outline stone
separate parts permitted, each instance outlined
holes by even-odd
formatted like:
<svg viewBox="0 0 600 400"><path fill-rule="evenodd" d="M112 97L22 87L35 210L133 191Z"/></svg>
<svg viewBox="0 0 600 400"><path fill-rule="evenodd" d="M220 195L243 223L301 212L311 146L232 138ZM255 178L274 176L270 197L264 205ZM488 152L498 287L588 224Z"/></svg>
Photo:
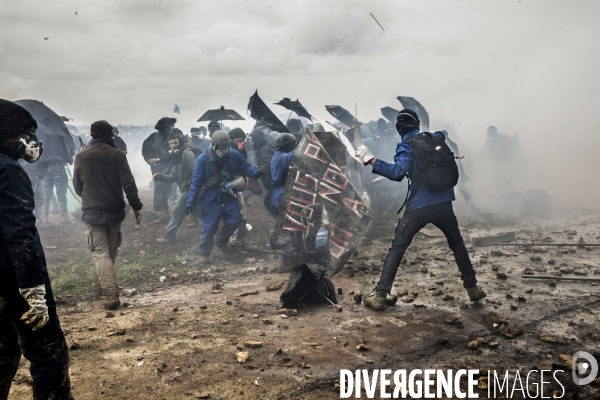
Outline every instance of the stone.
<svg viewBox="0 0 600 400"><path fill-rule="evenodd" d="M476 339L470 342L469 341L468 347L469 349L474 350L479 348L482 344L486 343L485 339L484 339L480 337Z"/></svg>
<svg viewBox="0 0 600 400"><path fill-rule="evenodd" d="M547 342L556 343L557 341L556 336L549 334L543 333L540 335L540 339Z"/></svg>
<svg viewBox="0 0 600 400"><path fill-rule="evenodd" d="M360 291L354 295L353 298L354 302L358 303L359 305L362 301L363 295L361 291Z"/></svg>
<svg viewBox="0 0 600 400"><path fill-rule="evenodd" d="M491 319L492 323L503 324L508 322L508 319L503 315L499 313L495 312L490 312L490 321Z"/></svg>
<svg viewBox="0 0 600 400"><path fill-rule="evenodd" d="M245 351L240 352L236 353L236 356L238 363L244 363L248 360L249 356L249 352Z"/></svg>
<svg viewBox="0 0 600 400"><path fill-rule="evenodd" d="M370 350L368 346L367 346L363 343L359 343L356 347L357 350L362 351L368 351Z"/></svg>
<svg viewBox="0 0 600 400"><path fill-rule="evenodd" d="M254 349L261 347L263 344L263 342L248 340L243 343L245 347L246 347Z"/></svg>
<svg viewBox="0 0 600 400"><path fill-rule="evenodd" d="M509 333L513 336L517 336L523 334L524 330L520 325L512 323L510 323L508 327Z"/></svg>
<svg viewBox="0 0 600 400"><path fill-rule="evenodd" d="M506 274L502 272L498 272L496 275L498 279L505 279L503 280L507 279L507 275Z"/></svg>
<svg viewBox="0 0 600 400"><path fill-rule="evenodd" d="M266 291L274 291L278 290L283 286L284 282L281 282L270 285L266 287Z"/></svg>

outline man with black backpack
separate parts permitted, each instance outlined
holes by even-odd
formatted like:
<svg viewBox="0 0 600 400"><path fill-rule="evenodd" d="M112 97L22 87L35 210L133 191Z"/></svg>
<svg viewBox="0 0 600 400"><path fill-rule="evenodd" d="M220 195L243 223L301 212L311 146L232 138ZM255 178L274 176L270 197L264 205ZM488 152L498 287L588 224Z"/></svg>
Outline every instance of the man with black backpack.
<svg viewBox="0 0 600 400"><path fill-rule="evenodd" d="M370 164L374 173L395 181L401 181L405 176L409 178L409 194L405 203L406 210L398 224L392 244L386 257L380 279L373 292L369 293L364 300L365 305L379 312L386 308L386 298L390 291L403 255L417 233L429 223L438 227L444 234L453 253L460 272L462 281L471 301L478 301L486 296L485 292L477 286L476 274L461 236L451 202L455 200L453 188L458 181L458 170L452 153L444 141L442 132L428 133L419 133L420 121L416 112L409 109L404 109L397 114L396 128L403 141L398 144L393 164L375 159L366 146L358 146L355 155L363 161L365 165Z"/></svg>

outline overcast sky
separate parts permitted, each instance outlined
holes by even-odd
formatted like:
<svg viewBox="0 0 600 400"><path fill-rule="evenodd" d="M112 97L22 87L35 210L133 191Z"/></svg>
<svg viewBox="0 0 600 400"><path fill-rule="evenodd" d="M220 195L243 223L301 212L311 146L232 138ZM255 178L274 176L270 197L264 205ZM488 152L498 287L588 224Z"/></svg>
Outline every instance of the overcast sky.
<svg viewBox="0 0 600 400"><path fill-rule="evenodd" d="M400 107L396 95L413 96L426 106L432 118L432 130L449 120L460 124L460 140L468 151L482 147L486 126L493 124L506 134L518 132L523 147L534 153L549 152L546 182L568 179L573 186L573 156L578 163L599 172L600 102L600 1L499 0L495 1L359 1L347 0L293 1L107 0L16 1L0 0L0 97L12 100L29 98L42 100L59 114L70 116L78 126L103 118L112 123L154 124L160 117L170 116L175 103L180 106L179 126L188 129L205 110L223 105L246 115L247 101L256 88L268 104L285 97L298 98L312 114L330 119L323 106L337 103L353 111L356 102L360 120L378 119L380 106ZM574 136L590 141L584 145L574 143ZM373 13L385 30L384 32L368 14ZM285 110L272 104L271 108L277 115Z"/></svg>

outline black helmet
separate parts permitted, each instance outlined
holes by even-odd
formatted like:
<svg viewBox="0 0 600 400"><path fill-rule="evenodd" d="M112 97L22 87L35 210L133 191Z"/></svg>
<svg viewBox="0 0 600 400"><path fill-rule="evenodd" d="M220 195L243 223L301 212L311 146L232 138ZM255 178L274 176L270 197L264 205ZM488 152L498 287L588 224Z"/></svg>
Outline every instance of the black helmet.
<svg viewBox="0 0 600 400"><path fill-rule="evenodd" d="M288 152L295 148L296 143L296 139L293 134L287 133L279 133L275 140L275 145L276 149L280 151L284 151Z"/></svg>
<svg viewBox="0 0 600 400"><path fill-rule="evenodd" d="M18 136L24 133L28 133L33 134L37 128L37 122L25 108L8 100L0 99L0 143Z"/></svg>

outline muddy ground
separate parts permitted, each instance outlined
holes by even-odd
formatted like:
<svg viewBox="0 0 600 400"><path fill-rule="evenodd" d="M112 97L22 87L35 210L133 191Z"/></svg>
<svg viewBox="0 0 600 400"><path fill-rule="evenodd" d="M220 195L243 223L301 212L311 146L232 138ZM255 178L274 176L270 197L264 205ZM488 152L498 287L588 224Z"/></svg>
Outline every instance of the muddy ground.
<svg viewBox="0 0 600 400"><path fill-rule="evenodd" d="M396 222L395 215L377 218L358 256L339 274L330 278L342 294L337 298L344 311L338 312L331 306L300 306L295 316L285 316L279 309L279 294L284 290L266 291L266 286L287 281L287 275L275 273L276 257L265 248L272 219L263 210L261 199L254 198L249 207L249 221L253 226L249 250L226 255L215 249L210 267L196 262L196 249L200 228L181 227L178 244L160 245L154 240L163 234L164 225L150 225L147 212L141 230L134 230L131 216L125 221L117 271L127 260L143 255L148 259L146 279L135 285L139 294L122 299L129 304L110 315L102 307L102 301L92 301L91 291L59 292L59 313L70 349L73 392L76 399L197 399L339 399L337 384L341 369L468 369L529 372L545 360L548 366L561 369L561 357L584 349L600 358L600 293L597 285L589 282L553 282L521 279L524 270L537 275L551 275L600 277L600 248L554 247L531 249L520 247L471 248L471 237L515 230L518 239L548 243L599 242L600 218L593 216L572 216L549 219L507 219L486 215L460 219L460 225L487 298L479 303L469 303L447 244L437 229L426 229L413 243L397 276L393 292L401 294L399 302L384 312L374 312L353 300L354 294L371 290L377 280ZM50 267L78 259L93 270L85 245L84 230L81 224L60 225L57 217L52 225L40 228ZM28 363L23 359L9 398L14 399L31 398ZM583 387L574 386L569 372L562 375L568 398L597 398L599 387L594 384ZM489 312L500 313L507 321L521 326L524 332L509 339L494 326ZM245 363L239 363L235 354L246 351L250 354ZM486 340L475 349L467 348L470 342L479 338ZM246 348L244 341L262 342L259 348ZM560 388L555 384L545 387L545 396ZM555 338L556 343L539 339L543 333ZM148 192L142 192L146 204L151 204ZM480 398L487 398L487 390L479 390ZM356 349L361 342L368 350Z"/></svg>

